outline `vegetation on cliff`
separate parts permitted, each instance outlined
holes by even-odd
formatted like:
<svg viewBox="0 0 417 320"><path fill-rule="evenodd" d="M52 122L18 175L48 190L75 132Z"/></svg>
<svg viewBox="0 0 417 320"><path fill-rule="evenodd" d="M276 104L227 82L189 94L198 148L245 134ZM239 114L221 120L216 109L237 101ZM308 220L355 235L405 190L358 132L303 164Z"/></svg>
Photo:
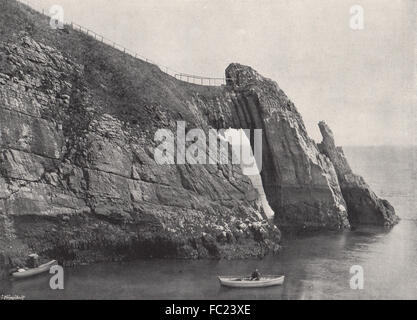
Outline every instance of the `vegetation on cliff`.
<svg viewBox="0 0 417 320"><path fill-rule="evenodd" d="M163 73L155 66L133 58L72 29L52 30L44 16L12 1L0 1L1 42L0 47L0 139L1 143L0 166L0 235L4 260L15 264L28 253L34 251L46 257L53 257L72 263L140 257L227 258L238 258L263 255L277 250L280 237L279 230L265 219L256 190L237 165L210 165L206 166L180 165L160 166L153 160L154 132L161 128L175 128L177 120L186 121L189 128L196 127L208 128L205 114L196 109L195 101L201 104L226 103L225 88L196 86L181 82Z"/></svg>

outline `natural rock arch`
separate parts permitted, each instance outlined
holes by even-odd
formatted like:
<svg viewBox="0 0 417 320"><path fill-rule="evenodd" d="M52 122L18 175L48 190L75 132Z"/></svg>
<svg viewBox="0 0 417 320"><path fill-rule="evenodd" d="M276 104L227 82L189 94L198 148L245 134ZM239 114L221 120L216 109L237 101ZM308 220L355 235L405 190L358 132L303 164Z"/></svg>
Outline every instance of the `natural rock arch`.
<svg viewBox="0 0 417 320"><path fill-rule="evenodd" d="M203 108L202 113L206 115L209 124L218 128L230 127L238 129L263 129L262 166L261 175L264 189L269 203L275 213L275 221L280 228L325 228L336 229L349 227L345 203L337 180L337 176L333 166L329 159L319 151L314 141L308 137L302 118L293 104L275 82L265 78L249 67L237 64L231 64L226 70L227 86L223 88L223 93L222 103L207 103L199 105Z"/></svg>

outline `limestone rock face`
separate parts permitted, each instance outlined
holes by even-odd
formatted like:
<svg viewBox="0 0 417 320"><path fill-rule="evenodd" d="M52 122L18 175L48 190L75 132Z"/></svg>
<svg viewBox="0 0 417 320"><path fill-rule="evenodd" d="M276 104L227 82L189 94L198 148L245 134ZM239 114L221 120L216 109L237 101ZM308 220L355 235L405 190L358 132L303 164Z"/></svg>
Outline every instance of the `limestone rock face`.
<svg viewBox="0 0 417 320"><path fill-rule="evenodd" d="M263 167L261 173L264 189L270 205L275 213L275 221L280 228L299 228L318 229L322 228L337 229L349 227L349 223L347 218L346 205L341 193L333 165L326 156L320 153L314 141L308 137L302 118L294 105L276 83L263 77L251 68L237 64L232 64L227 68L226 73L228 84L233 90L233 109L235 113L233 126L251 129L263 129Z"/></svg>
<svg viewBox="0 0 417 320"><path fill-rule="evenodd" d="M23 32L7 43L0 43L1 76L0 94L0 260L3 265L16 266L28 253L36 252L46 258L60 259L69 264L74 263L140 257L225 258L240 258L263 255L278 250L280 237L279 229L266 219L260 204L258 193L238 165L159 165L154 161L153 150L157 145L153 138L156 129L175 128L176 120L186 120L189 127L207 127L199 110L195 110L194 98L197 94L189 88L175 87L173 81L148 63L145 68L149 73L139 85L154 81L155 95L146 88L137 88L140 96L136 98L125 92L122 97L124 105L115 110L115 102L105 100L107 83L98 84L89 79L98 69L92 71L52 46L37 41ZM165 101L169 86L178 91ZM152 97L146 102L139 100L143 96ZM132 98L134 106L125 105Z"/></svg>
<svg viewBox="0 0 417 320"><path fill-rule="evenodd" d="M378 198L361 176L355 175L352 171L341 147L336 147L335 144L333 133L325 122L320 122L319 125L323 140L319 145L320 150L332 161L336 170L339 182L348 210L349 220L352 225L370 224L374 225L391 226L398 223L399 219L390 203L386 200Z"/></svg>

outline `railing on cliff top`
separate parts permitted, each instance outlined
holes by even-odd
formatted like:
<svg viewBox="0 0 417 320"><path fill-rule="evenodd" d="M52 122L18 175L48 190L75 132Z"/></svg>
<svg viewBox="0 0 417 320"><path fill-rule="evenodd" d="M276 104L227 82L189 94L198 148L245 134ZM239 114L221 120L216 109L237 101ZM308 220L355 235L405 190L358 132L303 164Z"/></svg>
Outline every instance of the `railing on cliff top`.
<svg viewBox="0 0 417 320"><path fill-rule="evenodd" d="M133 57L147 62L156 66L163 72L181 81L195 84L212 86L216 86L225 85L227 79L223 77L216 77L218 78L200 76L189 74L182 73L175 70L171 68L155 62L150 59L141 55L136 52L129 49L99 34L94 31L76 23L71 22L69 23L63 23L68 26L69 26L73 29L81 32L89 36L93 37L97 40L110 46L120 51ZM45 9L39 9L35 8L30 4L25 1L20 0L16 0L16 2L27 6L34 10L39 12L48 17L52 17L46 13Z"/></svg>

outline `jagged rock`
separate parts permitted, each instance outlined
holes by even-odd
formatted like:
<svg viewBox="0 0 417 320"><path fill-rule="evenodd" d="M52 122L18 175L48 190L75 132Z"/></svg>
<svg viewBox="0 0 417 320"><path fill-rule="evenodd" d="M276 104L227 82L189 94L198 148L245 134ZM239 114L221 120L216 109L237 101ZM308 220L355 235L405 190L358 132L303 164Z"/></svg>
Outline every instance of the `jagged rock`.
<svg viewBox="0 0 417 320"><path fill-rule="evenodd" d="M263 77L249 67L237 64L231 64L226 71L227 84L233 88L233 94L232 98L235 112L234 121L234 126L251 129L263 129L263 146L262 150L263 162L263 168L261 175L265 192L270 205L275 213L275 221L280 228L325 228L336 229L349 227L346 210L346 206L340 190L332 163L318 151L315 143L308 136L302 119L294 105L276 83Z"/></svg>
<svg viewBox="0 0 417 320"><path fill-rule="evenodd" d="M341 147L336 147L333 134L331 130L326 123L322 121L318 124L324 141L319 144L319 148L332 162L336 170L342 193L347 205L349 220L352 225L371 224L376 225L391 226L399 222L399 218L395 213L395 211L391 204L386 200L378 198L361 176L355 175L352 171Z"/></svg>

